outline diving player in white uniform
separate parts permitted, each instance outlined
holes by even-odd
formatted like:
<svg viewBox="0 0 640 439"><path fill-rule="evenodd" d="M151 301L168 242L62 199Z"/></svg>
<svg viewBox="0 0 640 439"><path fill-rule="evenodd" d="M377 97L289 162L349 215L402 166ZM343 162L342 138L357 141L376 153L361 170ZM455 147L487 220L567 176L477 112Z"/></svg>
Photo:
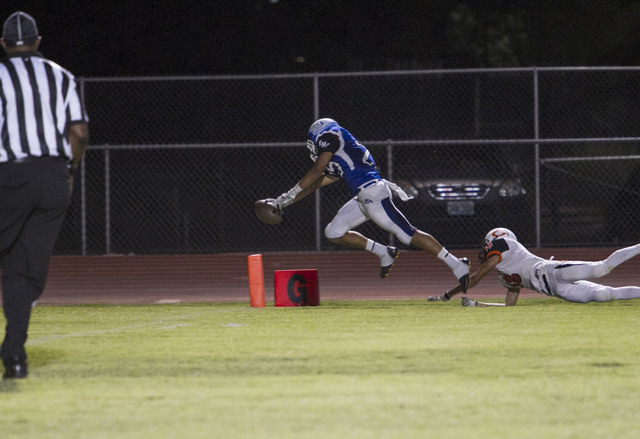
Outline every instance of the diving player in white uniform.
<svg viewBox="0 0 640 439"><path fill-rule="evenodd" d="M577 303L600 302L640 298L640 287L630 286L616 288L595 283L586 280L602 277L606 275L619 265L640 254L640 244L615 251L607 259L595 262L546 260L531 253L518 242L514 232L504 228L497 228L490 231L486 236L479 254L481 265L477 272L471 275L469 288L473 287L494 268L498 271L499 280L508 290L505 303L483 303L463 296L462 306L515 306L521 288L528 288L539 293ZM457 286L443 295L429 297L428 301L446 301L461 291Z"/></svg>
<svg viewBox="0 0 640 439"><path fill-rule="evenodd" d="M368 149L355 139L352 134L342 127L333 119L325 118L316 121L309 127L307 146L310 152L314 165L295 186L275 199L276 206L282 209L310 194L321 187L342 179L348 184L353 196L338 212L331 222L325 227L325 236L333 243L354 247L372 252L380 258L381 270L380 276L386 278L399 252L395 247L383 245L367 238L353 229L370 219L383 229L394 234L401 243L417 247L437 257L449 266L458 280L460 291L466 291L469 280L469 262L466 258L458 259L449 252L431 235L421 231L414 227L396 207L392 199L392 191L405 200L410 198L394 184L382 179L376 168L376 164Z"/></svg>

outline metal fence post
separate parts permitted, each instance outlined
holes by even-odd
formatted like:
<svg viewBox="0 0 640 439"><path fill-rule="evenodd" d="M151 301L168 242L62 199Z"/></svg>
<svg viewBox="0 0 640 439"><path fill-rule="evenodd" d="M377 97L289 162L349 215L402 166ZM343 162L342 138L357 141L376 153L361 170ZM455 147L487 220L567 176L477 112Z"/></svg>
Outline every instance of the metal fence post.
<svg viewBox="0 0 640 439"><path fill-rule="evenodd" d="M393 181L393 144L391 139L388 139L387 142L386 153L387 151L387 178L389 181ZM395 236L390 231L389 236L389 241L392 246L395 242Z"/></svg>
<svg viewBox="0 0 640 439"><path fill-rule="evenodd" d="M86 153L80 163L80 202L81 222L80 226L81 240L81 253L84 257L87 253L87 219L86 196L86 169L85 165ZM85 95L86 91L84 78L79 78L80 91L83 102L85 101Z"/></svg>
<svg viewBox="0 0 640 439"><path fill-rule="evenodd" d="M541 197L540 190L540 145L537 141L534 145L535 189L535 236L536 248L541 248L541 208L540 201ZM540 137L539 122L539 95L538 68L533 68L533 75L534 109L534 139L538 141Z"/></svg>
<svg viewBox="0 0 640 439"><path fill-rule="evenodd" d="M110 255L111 251L111 214L110 191L110 152L108 144L105 149L104 157L105 171L105 253Z"/></svg>
<svg viewBox="0 0 640 439"><path fill-rule="evenodd" d="M80 161L80 193L81 203L80 207L81 213L81 254L86 257L87 254L87 210L86 187L86 168L85 164L86 156Z"/></svg>
<svg viewBox="0 0 640 439"><path fill-rule="evenodd" d="M315 225L316 247L316 251L322 251L322 239L321 208L321 191L316 189L315 194ZM319 75L314 75L313 79L314 97L313 95L314 115L314 120L318 120L320 118L319 113Z"/></svg>

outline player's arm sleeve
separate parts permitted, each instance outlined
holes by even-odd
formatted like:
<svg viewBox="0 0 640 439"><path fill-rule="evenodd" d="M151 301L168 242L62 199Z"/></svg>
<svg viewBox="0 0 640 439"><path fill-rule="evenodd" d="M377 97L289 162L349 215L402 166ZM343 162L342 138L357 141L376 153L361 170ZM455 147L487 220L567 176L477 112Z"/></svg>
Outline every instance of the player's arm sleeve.
<svg viewBox="0 0 640 439"><path fill-rule="evenodd" d="M74 76L68 72L65 72L69 85L66 94L64 97L65 108L68 114L68 118L69 124L85 123L89 123L89 117L87 113L83 97L78 89Z"/></svg>
<svg viewBox="0 0 640 439"><path fill-rule="evenodd" d="M333 154L337 152L340 147L340 137L336 133L332 132L326 132L317 137L316 144L318 148L318 155L324 152L330 152Z"/></svg>
<svg viewBox="0 0 640 439"><path fill-rule="evenodd" d="M502 256L503 252L509 251L508 243L503 239L496 239L492 241L492 245L491 249L486 252L486 258L489 258L493 256L497 256L499 260L498 262L502 261Z"/></svg>

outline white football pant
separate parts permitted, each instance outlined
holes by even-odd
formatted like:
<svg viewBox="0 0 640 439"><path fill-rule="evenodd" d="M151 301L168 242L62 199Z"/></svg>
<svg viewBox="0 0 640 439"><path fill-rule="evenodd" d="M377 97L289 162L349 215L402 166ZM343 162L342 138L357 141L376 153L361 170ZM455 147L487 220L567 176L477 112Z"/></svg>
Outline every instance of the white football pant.
<svg viewBox="0 0 640 439"><path fill-rule="evenodd" d="M381 228L395 235L397 239L408 246L416 230L396 207L392 200L392 192L382 180L361 190L357 195L342 206L333 219L325 228L325 236L330 239L336 239L341 237L366 221L370 219Z"/></svg>

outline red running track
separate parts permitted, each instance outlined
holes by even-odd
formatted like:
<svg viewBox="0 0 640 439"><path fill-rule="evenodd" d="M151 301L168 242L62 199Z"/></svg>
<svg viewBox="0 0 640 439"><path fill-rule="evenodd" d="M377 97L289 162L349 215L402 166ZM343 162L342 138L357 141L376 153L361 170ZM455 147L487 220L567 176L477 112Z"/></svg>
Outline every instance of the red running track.
<svg viewBox="0 0 640 439"><path fill-rule="evenodd" d="M249 304L247 253L237 254L195 255L77 256L54 256L51 261L46 289L38 304L43 305L99 304L145 304L183 302L245 302ZM419 251L401 251L389 276L384 279L379 279L379 259L372 254L362 251L312 253L263 253L263 262L267 306L272 305L274 299L273 282L275 270L318 269L320 300L409 299L424 299L429 296L440 294L457 283L448 267L434 257ZM559 249L542 249L534 252L545 258L555 255L555 259L576 260L599 260L605 258L616 249L563 248ZM640 285L640 258L636 258L622 265L599 282L614 286ZM489 275L469 295L476 298L503 298L506 292L495 276ZM456 250L454 255L470 257L473 272L477 267L477 250ZM531 291L523 290L520 297L545 297Z"/></svg>

